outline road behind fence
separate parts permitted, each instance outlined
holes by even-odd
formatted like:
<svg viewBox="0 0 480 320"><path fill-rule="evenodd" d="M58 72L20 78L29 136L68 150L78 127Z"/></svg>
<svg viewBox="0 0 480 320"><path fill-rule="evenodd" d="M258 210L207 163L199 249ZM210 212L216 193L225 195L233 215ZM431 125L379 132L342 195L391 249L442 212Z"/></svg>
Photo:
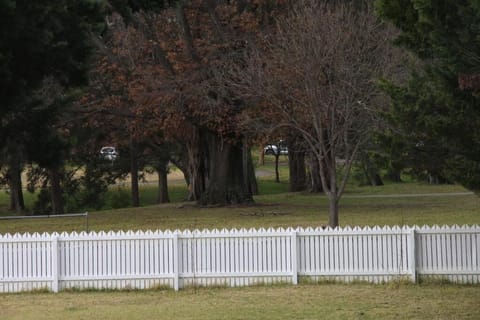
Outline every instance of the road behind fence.
<svg viewBox="0 0 480 320"><path fill-rule="evenodd" d="M420 277L438 277L461 283L480 283L480 226L473 226L431 227L393 227L318 229L307 228L230 230L176 231L61 233L0 235L0 292L14 292L47 288L55 292L68 288L79 288L142 289L167 286L176 289L192 285L240 286L258 283L288 282L297 284L301 276L315 280L361 281L380 282L406 278L415 282Z"/></svg>

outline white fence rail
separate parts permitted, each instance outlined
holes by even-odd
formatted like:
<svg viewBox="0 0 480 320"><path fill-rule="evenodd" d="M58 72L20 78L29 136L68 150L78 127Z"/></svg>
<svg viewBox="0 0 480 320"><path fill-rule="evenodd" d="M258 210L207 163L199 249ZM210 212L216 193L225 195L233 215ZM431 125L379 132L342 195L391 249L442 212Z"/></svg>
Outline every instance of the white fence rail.
<svg viewBox="0 0 480 320"><path fill-rule="evenodd" d="M0 292L13 292L47 288L55 292L68 288L150 288L158 286L167 286L177 289L190 285L221 285L232 286L247 285L260 282L298 282L298 277L307 277L315 279L332 279L344 281L361 280L379 282L406 277L416 282L417 275L447 278L455 282L480 283L480 226L435 227L408 227L313 229L270 229L191 231L122 232L30 234L0 235Z"/></svg>

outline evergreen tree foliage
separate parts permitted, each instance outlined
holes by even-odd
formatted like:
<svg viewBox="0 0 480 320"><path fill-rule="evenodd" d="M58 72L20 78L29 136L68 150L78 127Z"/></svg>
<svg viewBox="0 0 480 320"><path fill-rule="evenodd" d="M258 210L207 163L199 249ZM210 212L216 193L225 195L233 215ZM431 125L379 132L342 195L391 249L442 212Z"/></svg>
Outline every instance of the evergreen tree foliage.
<svg viewBox="0 0 480 320"><path fill-rule="evenodd" d="M478 86L461 84L461 79L475 78L480 72L480 0L449 0L445 1L425 0L376 0L376 11L383 17L393 22L402 31L395 42L414 53L421 61L412 69L408 81L401 85L390 82L383 85L393 100L393 105L390 120L405 140L406 151L409 155L411 165L419 171L426 171L446 177L473 190L480 189L479 177L480 151L480 98Z"/></svg>
<svg viewBox="0 0 480 320"><path fill-rule="evenodd" d="M104 24L103 1L97 0L51 0L39 1L17 0L1 0L0 5L0 100L0 136L4 153L8 146L15 146L22 150L23 155L15 158L35 162L44 167L59 168L63 162L64 156L68 151L68 144L59 132L58 120L65 115L65 108L71 101L71 93L77 88L86 84L88 79L89 61L93 46L91 34L102 30Z"/></svg>

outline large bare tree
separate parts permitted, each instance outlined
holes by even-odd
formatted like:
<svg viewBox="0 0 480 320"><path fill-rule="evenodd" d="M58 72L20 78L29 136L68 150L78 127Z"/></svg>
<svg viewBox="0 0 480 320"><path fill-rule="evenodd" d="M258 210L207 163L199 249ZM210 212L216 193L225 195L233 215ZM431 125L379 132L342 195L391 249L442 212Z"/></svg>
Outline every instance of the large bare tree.
<svg viewBox="0 0 480 320"><path fill-rule="evenodd" d="M369 7L360 9L351 5L311 0L299 0L286 17L279 18L277 29L273 34L249 52L246 62L231 69L229 85L263 112L256 110L255 114L264 114L273 120L268 130L286 127L298 132L305 142L318 165L323 189L329 200L329 225L335 228L338 224L339 201L344 191L352 164L360 148L367 138L380 106L378 89L374 81L384 75L391 63L392 56L389 45L391 32L388 27L377 19ZM250 122L253 117L246 117Z"/></svg>

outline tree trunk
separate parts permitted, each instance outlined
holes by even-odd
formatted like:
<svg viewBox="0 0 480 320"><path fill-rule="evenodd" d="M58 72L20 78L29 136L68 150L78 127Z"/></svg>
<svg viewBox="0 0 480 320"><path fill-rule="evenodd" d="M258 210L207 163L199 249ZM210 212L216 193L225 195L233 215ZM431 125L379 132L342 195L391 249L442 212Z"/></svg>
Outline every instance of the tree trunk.
<svg viewBox="0 0 480 320"><path fill-rule="evenodd" d="M206 131L205 138L207 150L206 157L207 186L205 191L202 195L199 203L203 205L217 205L236 204L252 202L253 200L250 188L245 184L247 172L244 172L243 147L242 142L234 145L224 141L216 135Z"/></svg>
<svg viewBox="0 0 480 320"><path fill-rule="evenodd" d="M188 200L191 201L199 201L206 188L206 183L207 183L205 175L204 149L202 135L201 131L197 128L193 126L191 135L189 140L186 146L187 152L188 163L188 167L187 171L185 175L188 180L188 187L189 191Z"/></svg>
<svg viewBox="0 0 480 320"><path fill-rule="evenodd" d="M336 193L334 193L328 196L329 200L329 226L333 228L337 227L339 224L339 202Z"/></svg>
<svg viewBox="0 0 480 320"><path fill-rule="evenodd" d="M7 140L6 144L8 149L8 156L7 160L8 170L6 176L8 183L10 191L10 210L14 211L18 213L22 212L25 208L23 195L21 175L23 168L22 152L20 148L21 142L17 141L13 141Z"/></svg>
<svg viewBox="0 0 480 320"><path fill-rule="evenodd" d="M22 171L20 160L16 157L10 159L9 169L7 174L10 191L10 209L15 212L20 213L24 211L25 207L23 195L21 175Z"/></svg>
<svg viewBox="0 0 480 320"><path fill-rule="evenodd" d="M160 165L155 169L157 169L158 177L158 189L157 200L157 204L166 203L170 202L169 196L168 193L168 182L167 178L168 172L167 164L162 164L164 165Z"/></svg>
<svg viewBox="0 0 480 320"><path fill-rule="evenodd" d="M263 166L265 163L265 154L264 149L265 145L263 143L260 147L259 152L259 156L258 165Z"/></svg>
<svg viewBox="0 0 480 320"><path fill-rule="evenodd" d="M305 153L302 151L298 151L294 149L298 143L296 143L296 139L287 139L289 153L288 156L289 162L290 192L294 192L303 191L306 189L306 182L307 180L305 162Z"/></svg>
<svg viewBox="0 0 480 320"><path fill-rule="evenodd" d="M277 153L274 154L275 160L275 182L279 183L280 182L279 173L279 162L280 152L277 148Z"/></svg>
<svg viewBox="0 0 480 320"><path fill-rule="evenodd" d="M49 179L50 181L50 191L52 207L52 214L64 214L63 199L62 195L61 180L61 175L60 171L58 167L48 168Z"/></svg>
<svg viewBox="0 0 480 320"><path fill-rule="evenodd" d="M130 141L130 165L131 185L132 207L139 207L140 205L139 188L139 177L138 173L139 169L138 163L136 145L132 138Z"/></svg>
<svg viewBox="0 0 480 320"><path fill-rule="evenodd" d="M251 154L251 150L247 148L247 159L246 157L247 165L247 169L248 175L247 183L249 192L253 195L258 195L259 193L258 185L255 173L255 169L253 164L253 160Z"/></svg>
<svg viewBox="0 0 480 320"><path fill-rule="evenodd" d="M314 193L318 193L323 192L323 190L321 182L320 170L318 162L314 158L313 156L310 156L308 162L308 173L310 180L310 192Z"/></svg>

